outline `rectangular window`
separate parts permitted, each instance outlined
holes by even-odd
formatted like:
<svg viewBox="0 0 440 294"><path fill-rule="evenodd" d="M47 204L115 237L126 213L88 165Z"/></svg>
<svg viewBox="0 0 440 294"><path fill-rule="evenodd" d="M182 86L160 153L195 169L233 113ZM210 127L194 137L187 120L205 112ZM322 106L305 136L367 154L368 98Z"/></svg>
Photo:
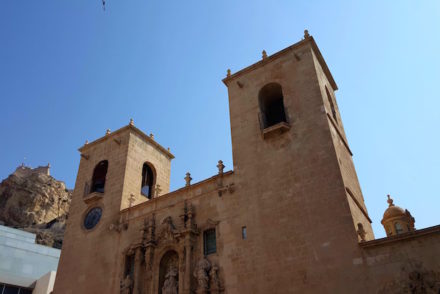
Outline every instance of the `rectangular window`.
<svg viewBox="0 0 440 294"><path fill-rule="evenodd" d="M242 229L242 239L245 240L247 239L247 230L246 226L243 226Z"/></svg>
<svg viewBox="0 0 440 294"><path fill-rule="evenodd" d="M3 292L3 294L18 294L19 292L19 287L11 286L5 286Z"/></svg>
<svg viewBox="0 0 440 294"><path fill-rule="evenodd" d="M211 254L216 252L216 233L215 229L207 229L209 230L205 230L203 235L204 237L204 254L207 255Z"/></svg>

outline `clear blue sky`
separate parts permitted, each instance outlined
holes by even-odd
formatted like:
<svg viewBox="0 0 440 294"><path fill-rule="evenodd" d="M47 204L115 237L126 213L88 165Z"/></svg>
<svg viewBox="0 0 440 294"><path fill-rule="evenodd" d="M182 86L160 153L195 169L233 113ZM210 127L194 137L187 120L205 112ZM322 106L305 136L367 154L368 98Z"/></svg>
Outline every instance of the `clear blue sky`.
<svg viewBox="0 0 440 294"><path fill-rule="evenodd" d="M153 132L158 142L172 150L176 157L172 165L171 190L183 186L185 172L190 171L195 182L215 174L217 159L222 159L229 170L232 164L227 91L221 81L229 67L234 72L259 60L263 49L272 54L300 40L306 27L314 36L340 89L336 94L362 188L377 237L384 235L380 222L386 204L386 194L391 192L396 204L409 209L415 217L417 228L439 224L440 124L438 89L440 78L440 1L424 1L193 1L107 0L106 11L102 11L101 0L49 1L0 1L0 178L5 178L26 158L25 163L32 166L52 164L52 174L73 189L79 161L78 147L105 134L106 128L119 129L133 117L136 125L147 133Z"/></svg>

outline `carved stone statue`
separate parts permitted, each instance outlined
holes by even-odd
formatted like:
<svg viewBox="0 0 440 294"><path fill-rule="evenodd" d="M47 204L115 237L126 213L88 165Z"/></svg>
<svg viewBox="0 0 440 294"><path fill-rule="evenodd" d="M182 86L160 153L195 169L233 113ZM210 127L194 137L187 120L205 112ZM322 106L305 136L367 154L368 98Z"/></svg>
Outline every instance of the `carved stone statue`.
<svg viewBox="0 0 440 294"><path fill-rule="evenodd" d="M177 231L175 225L174 225L171 217L167 217L167 218L163 220L161 227L159 238L162 241L172 241L174 240L176 231Z"/></svg>
<svg viewBox="0 0 440 294"><path fill-rule="evenodd" d="M357 224L358 229L357 232L361 240L361 242L365 242L366 241L365 239L366 233L364 229L362 224L360 223Z"/></svg>
<svg viewBox="0 0 440 294"><path fill-rule="evenodd" d="M218 271L219 269L217 265L213 265L209 273L210 277L211 290L211 294L214 291L219 291L221 287L220 286L220 281L218 275Z"/></svg>
<svg viewBox="0 0 440 294"><path fill-rule="evenodd" d="M165 280L163 285L162 288L162 294L177 294L178 292L178 286L177 275L178 273L176 268L172 267L171 266L168 272L165 276Z"/></svg>
<svg viewBox="0 0 440 294"><path fill-rule="evenodd" d="M197 293L207 293L207 292L209 288L209 278L208 274L211 268L211 265L209 261L205 258L204 258L199 261L197 266L194 272L194 277L197 279L198 283L197 289Z"/></svg>
<svg viewBox="0 0 440 294"><path fill-rule="evenodd" d="M132 279L131 279L130 275L128 275L121 281L120 286L120 293L123 294L131 294L131 290L133 283Z"/></svg>

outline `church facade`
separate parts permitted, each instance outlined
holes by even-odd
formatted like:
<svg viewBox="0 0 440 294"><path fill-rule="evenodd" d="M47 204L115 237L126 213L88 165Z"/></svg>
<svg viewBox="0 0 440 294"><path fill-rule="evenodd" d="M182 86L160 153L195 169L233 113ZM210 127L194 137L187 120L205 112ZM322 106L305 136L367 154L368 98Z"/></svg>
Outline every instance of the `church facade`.
<svg viewBox="0 0 440 294"><path fill-rule="evenodd" d="M270 56L264 52L260 61L233 74L229 71L223 81L228 88L234 169L227 171L221 161L217 162L218 174L194 184L189 173L185 177L185 187L169 192L171 152L134 126L133 120L126 126L80 148L81 158L54 290L54 294L89 293L164 294L270 293L440 293L440 226L415 230L414 219L408 211L395 206L391 197L382 222L387 233L387 238L375 239L368 214L335 98L336 84L312 36L306 31L301 41Z"/></svg>

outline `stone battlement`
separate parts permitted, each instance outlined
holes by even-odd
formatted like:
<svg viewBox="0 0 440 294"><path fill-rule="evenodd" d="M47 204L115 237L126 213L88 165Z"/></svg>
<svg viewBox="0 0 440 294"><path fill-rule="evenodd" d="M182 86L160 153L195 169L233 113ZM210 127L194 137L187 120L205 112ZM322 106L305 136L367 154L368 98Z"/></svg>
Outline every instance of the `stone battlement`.
<svg viewBox="0 0 440 294"><path fill-rule="evenodd" d="M17 167L14 173L14 175L22 177L24 177L28 176L32 174L44 174L50 176L50 164L49 164L46 166L39 166L35 168L32 168L23 164L21 166Z"/></svg>

